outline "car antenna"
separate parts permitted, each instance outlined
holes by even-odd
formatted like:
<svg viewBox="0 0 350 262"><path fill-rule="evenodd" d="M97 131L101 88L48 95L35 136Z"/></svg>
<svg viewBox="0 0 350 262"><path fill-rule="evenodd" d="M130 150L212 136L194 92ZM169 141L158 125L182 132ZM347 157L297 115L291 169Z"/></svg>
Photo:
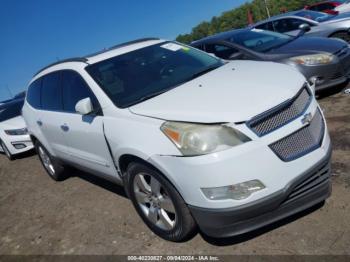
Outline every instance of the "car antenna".
<svg viewBox="0 0 350 262"><path fill-rule="evenodd" d="M8 84L6 84L6 88L8 91L11 97L15 97L14 96L12 92L8 86Z"/></svg>

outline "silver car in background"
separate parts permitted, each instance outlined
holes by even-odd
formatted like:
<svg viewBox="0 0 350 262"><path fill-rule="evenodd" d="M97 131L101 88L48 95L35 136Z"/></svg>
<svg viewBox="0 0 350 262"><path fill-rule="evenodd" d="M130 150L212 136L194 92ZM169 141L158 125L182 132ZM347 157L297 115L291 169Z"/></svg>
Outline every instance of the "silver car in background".
<svg viewBox="0 0 350 262"><path fill-rule="evenodd" d="M350 13L345 13L337 15L331 15L324 13L306 10L295 11L286 13L272 17L271 18L257 23L251 27L253 28L266 30L273 31L281 33L286 33L290 35L295 36L299 34L301 28L308 24L309 27L308 32L306 32L305 36L311 36L326 37L339 38L344 40L350 44L350 36L349 32L350 26Z"/></svg>

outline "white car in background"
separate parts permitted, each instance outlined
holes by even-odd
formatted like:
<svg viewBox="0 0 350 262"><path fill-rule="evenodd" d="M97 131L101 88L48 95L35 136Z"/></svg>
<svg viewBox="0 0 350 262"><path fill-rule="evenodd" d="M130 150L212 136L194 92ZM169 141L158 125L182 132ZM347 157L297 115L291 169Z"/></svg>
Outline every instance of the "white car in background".
<svg viewBox="0 0 350 262"><path fill-rule="evenodd" d="M94 55L58 62L43 69L35 75L30 84L23 110L23 116L44 168L52 179L59 180L64 176L66 164L85 170L124 186L138 213L151 230L165 239L173 241L183 241L192 236L198 226L205 234L215 237L227 237L248 232L294 214L324 201L330 194L330 166L331 144L323 114L314 96L314 90L302 75L290 66L269 62L243 61L225 62L202 51L175 42L156 39L143 39L120 45Z"/></svg>
<svg viewBox="0 0 350 262"><path fill-rule="evenodd" d="M23 118L21 115L21 110L23 106L24 100L22 99L16 99L11 101L7 101L6 103L0 104L0 152L2 152L7 156L9 160L13 159L15 155L25 152L29 150L33 149L33 145L31 141Z"/></svg>
<svg viewBox="0 0 350 262"><path fill-rule="evenodd" d="M343 4L342 4L336 7L337 8L333 9L339 13L343 13L350 12L350 0L345 1Z"/></svg>

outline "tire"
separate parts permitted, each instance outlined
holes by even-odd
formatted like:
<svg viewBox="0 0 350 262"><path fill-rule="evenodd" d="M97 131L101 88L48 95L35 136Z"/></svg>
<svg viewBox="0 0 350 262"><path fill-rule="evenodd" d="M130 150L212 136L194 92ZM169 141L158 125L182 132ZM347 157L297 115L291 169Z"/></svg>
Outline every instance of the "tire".
<svg viewBox="0 0 350 262"><path fill-rule="evenodd" d="M60 181L66 178L65 168L62 165L58 164L58 162L47 150L39 141L35 141L35 148L40 160L40 161L46 172L52 179L56 181Z"/></svg>
<svg viewBox="0 0 350 262"><path fill-rule="evenodd" d="M343 40L347 42L348 43L350 43L350 35L346 32L339 32L337 33L336 33L330 36L332 38L338 38Z"/></svg>
<svg viewBox="0 0 350 262"><path fill-rule="evenodd" d="M194 236L197 231L197 226L187 206L181 196L170 182L162 175L158 171L151 167L142 163L135 162L128 165L125 181L125 188L136 210L145 223L152 231L163 239L175 242L182 242L187 240Z"/></svg>
<svg viewBox="0 0 350 262"><path fill-rule="evenodd" d="M14 157L10 152L3 141L0 141L1 146L4 152L4 153L9 160L11 161L15 158Z"/></svg>

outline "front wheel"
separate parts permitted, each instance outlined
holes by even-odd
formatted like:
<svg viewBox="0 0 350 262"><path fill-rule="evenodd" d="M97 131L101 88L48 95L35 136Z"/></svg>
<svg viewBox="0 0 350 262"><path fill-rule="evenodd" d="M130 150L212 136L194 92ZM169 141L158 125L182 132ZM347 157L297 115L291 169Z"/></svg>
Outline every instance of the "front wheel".
<svg viewBox="0 0 350 262"><path fill-rule="evenodd" d="M132 163L127 167L126 189L136 210L146 224L154 233L163 238L170 241L179 242L184 241L194 236L196 229L196 224L190 213L189 209L180 195L170 182L156 170L148 166L141 163Z"/></svg>

